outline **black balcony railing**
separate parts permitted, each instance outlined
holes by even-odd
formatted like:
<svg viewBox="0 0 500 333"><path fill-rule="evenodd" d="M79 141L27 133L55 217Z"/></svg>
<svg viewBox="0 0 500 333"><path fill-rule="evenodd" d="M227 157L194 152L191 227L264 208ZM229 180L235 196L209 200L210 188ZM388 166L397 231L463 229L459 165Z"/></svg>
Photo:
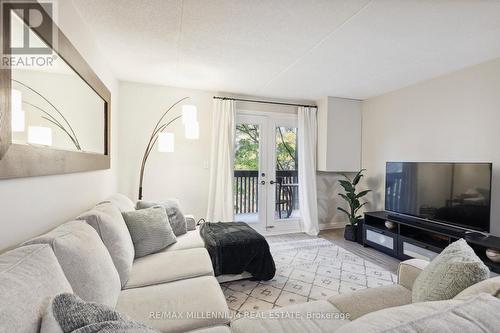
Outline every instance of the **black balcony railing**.
<svg viewBox="0 0 500 333"><path fill-rule="evenodd" d="M258 194L259 182L259 172L256 170L236 170L234 173L234 214L257 213L259 200ZM275 184L276 206L275 208L280 218L284 213L288 218L294 210L299 209L298 190L298 174L297 170L288 170L284 171L276 171L276 186Z"/></svg>

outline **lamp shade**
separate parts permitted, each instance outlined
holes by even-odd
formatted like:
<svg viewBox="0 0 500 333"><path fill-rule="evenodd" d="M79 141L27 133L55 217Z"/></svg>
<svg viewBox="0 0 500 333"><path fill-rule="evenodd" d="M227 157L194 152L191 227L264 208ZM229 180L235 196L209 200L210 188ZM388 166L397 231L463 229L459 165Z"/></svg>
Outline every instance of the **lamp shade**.
<svg viewBox="0 0 500 333"><path fill-rule="evenodd" d="M160 133L158 137L158 151L161 152L174 152L175 141L175 137L173 133L165 132L164 133Z"/></svg>
<svg viewBox="0 0 500 333"><path fill-rule="evenodd" d="M199 139L199 122L195 121L196 122L192 122L185 124L185 135L186 139Z"/></svg>
<svg viewBox="0 0 500 333"><path fill-rule="evenodd" d="M12 132L24 132L25 128L25 114L22 108L22 95L20 91L12 88L11 93L11 111Z"/></svg>
<svg viewBox="0 0 500 333"><path fill-rule="evenodd" d="M24 132L25 130L25 112L21 110L16 112L13 111L11 116L12 128L12 132Z"/></svg>
<svg viewBox="0 0 500 333"><path fill-rule="evenodd" d="M22 110L22 94L19 90L13 89L11 91L11 107L12 113L19 112L23 111Z"/></svg>
<svg viewBox="0 0 500 333"><path fill-rule="evenodd" d="M32 144L36 144L50 146L52 145L52 129L48 127L30 126L28 128L28 142Z"/></svg>
<svg viewBox="0 0 500 333"><path fill-rule="evenodd" d="M183 105L182 108L182 122L184 125L198 121L197 120L197 107L194 105Z"/></svg>

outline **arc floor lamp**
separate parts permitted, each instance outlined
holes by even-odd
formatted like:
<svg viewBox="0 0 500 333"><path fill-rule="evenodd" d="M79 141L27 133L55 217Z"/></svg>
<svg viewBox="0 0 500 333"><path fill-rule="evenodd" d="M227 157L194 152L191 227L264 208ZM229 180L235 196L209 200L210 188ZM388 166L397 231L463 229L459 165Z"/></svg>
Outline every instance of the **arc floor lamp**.
<svg viewBox="0 0 500 333"><path fill-rule="evenodd" d="M151 134L143 156L140 170L139 193L138 197L140 201L143 196L143 184L145 169L148 158L152 151L156 143L158 143L158 150L165 153L170 152L174 152L175 140L174 133L166 132L167 128L173 123L182 117L182 122L185 128L185 137L188 139L198 139L199 135L199 123L197 119L197 108L193 105L182 105L182 114L174 117L169 120L165 120L168 113L181 103L190 98L191 97L184 97L173 104L165 111L157 122Z"/></svg>

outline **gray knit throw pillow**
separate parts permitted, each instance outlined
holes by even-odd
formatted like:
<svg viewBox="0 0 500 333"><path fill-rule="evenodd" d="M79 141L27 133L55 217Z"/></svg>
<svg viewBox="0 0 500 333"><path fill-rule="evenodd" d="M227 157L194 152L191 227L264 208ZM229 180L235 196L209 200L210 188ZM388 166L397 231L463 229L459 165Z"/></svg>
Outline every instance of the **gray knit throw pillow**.
<svg viewBox="0 0 500 333"><path fill-rule="evenodd" d="M135 321L105 305L90 302L86 302L82 300L74 294L65 293L58 295L50 302L42 319L40 333L139 333L160 333L139 322Z"/></svg>
<svg viewBox="0 0 500 333"><path fill-rule="evenodd" d="M156 206L151 208L127 212L122 213L123 217L128 228L134 245L135 253L135 259L150 254L155 253L163 249L177 241L174 233L168 221L168 218L164 207Z"/></svg>
<svg viewBox="0 0 500 333"><path fill-rule="evenodd" d="M169 222L175 235L179 236L187 233L187 226L184 214L182 212L178 200L174 199L167 199L167 200L159 202L158 203L145 201L142 200L137 202L136 207L137 210L148 208L155 206L163 206L166 211L168 216Z"/></svg>
<svg viewBox="0 0 500 333"><path fill-rule="evenodd" d="M451 299L467 288L489 277L489 270L466 242L465 240L461 239L447 246L437 257L435 257L432 261L419 275L415 281L412 292L412 302L438 301Z"/></svg>

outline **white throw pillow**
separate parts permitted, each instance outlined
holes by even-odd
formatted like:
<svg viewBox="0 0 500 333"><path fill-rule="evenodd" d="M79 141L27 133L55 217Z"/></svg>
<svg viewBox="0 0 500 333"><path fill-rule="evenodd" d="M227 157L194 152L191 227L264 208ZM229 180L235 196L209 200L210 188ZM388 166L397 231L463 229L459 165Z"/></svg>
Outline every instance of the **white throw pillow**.
<svg viewBox="0 0 500 333"><path fill-rule="evenodd" d="M451 299L467 288L489 277L489 270L471 248L462 238L446 247L436 258L435 257L417 277L413 286L412 293L412 302L438 301Z"/></svg>

